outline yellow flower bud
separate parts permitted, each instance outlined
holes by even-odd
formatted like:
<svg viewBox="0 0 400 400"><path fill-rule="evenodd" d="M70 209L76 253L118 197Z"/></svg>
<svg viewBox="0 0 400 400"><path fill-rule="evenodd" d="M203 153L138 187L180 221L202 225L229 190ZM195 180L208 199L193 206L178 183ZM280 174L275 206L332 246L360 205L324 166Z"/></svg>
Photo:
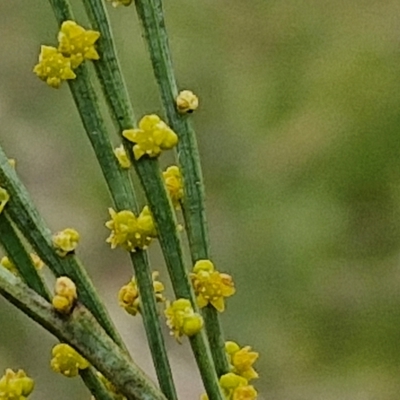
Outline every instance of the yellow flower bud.
<svg viewBox="0 0 400 400"><path fill-rule="evenodd" d="M247 380L244 378L236 374L232 373L228 373L223 375L219 378L220 385L223 389L232 390L239 386L242 386L247 385Z"/></svg>
<svg viewBox="0 0 400 400"><path fill-rule="evenodd" d="M55 295L52 300L52 304L55 309L59 312L65 314L70 313L77 299L77 292L76 287L74 283L70 278L65 276L57 278L55 285Z"/></svg>
<svg viewBox="0 0 400 400"><path fill-rule="evenodd" d="M194 312L193 308L189 300L181 298L171 303L167 303L167 306L164 312L167 319L167 324L171 330L171 334L179 341L180 336L185 335L192 336L200 331L203 326L203 319L198 313Z"/></svg>
<svg viewBox="0 0 400 400"><path fill-rule="evenodd" d="M41 46L41 52L39 56L39 63L34 67L33 71L40 79L44 81L50 86L54 88L59 88L62 82L69 79L76 79L76 74L72 71L71 62L69 58L63 56L56 48L49 46Z"/></svg>
<svg viewBox="0 0 400 400"><path fill-rule="evenodd" d="M9 271L16 276L20 275L19 274L18 270L16 267L7 256L4 256L0 261L0 265Z"/></svg>
<svg viewBox="0 0 400 400"><path fill-rule="evenodd" d="M198 306L202 308L210 304L220 312L224 312L225 308L224 298L232 296L235 292L234 284L231 276L220 272L216 271L214 266L210 260L198 260L193 268L193 273L189 273L197 299Z"/></svg>
<svg viewBox="0 0 400 400"><path fill-rule="evenodd" d="M187 113L191 113L198 108L199 102L198 98L192 91L188 90L184 90L179 93L179 94L176 100L176 105L179 112L183 114Z"/></svg>
<svg viewBox="0 0 400 400"><path fill-rule="evenodd" d="M225 344L225 349L226 353L230 355L240 350L240 346L235 342L231 341L226 341Z"/></svg>
<svg viewBox="0 0 400 400"><path fill-rule="evenodd" d="M131 165L131 163L127 154L122 144L121 146L115 148L114 151L114 153L121 167L125 169L129 169Z"/></svg>
<svg viewBox="0 0 400 400"><path fill-rule="evenodd" d="M10 197L6 189L0 187L0 213L2 212Z"/></svg>
<svg viewBox="0 0 400 400"><path fill-rule="evenodd" d="M162 150L167 150L172 148L178 143L178 136L169 128L167 124L160 119L157 115L152 114L144 116L139 123L139 127L135 129L124 130L122 134L125 138L134 143L133 152L136 160L138 160L145 155L152 158L158 157L161 154Z"/></svg>
<svg viewBox="0 0 400 400"><path fill-rule="evenodd" d="M109 209L111 220L106 222L106 227L112 231L106 241L111 244L111 248L115 248L118 245L129 251L134 252L138 249L146 249L151 242L152 238L156 236L156 233L151 213L146 205L137 218L130 210L123 210L117 213L113 209Z"/></svg>
<svg viewBox="0 0 400 400"><path fill-rule="evenodd" d="M79 234L76 230L71 228L68 228L53 235L53 246L55 247L57 254L61 256L65 256L69 253L74 252L78 244L80 238Z"/></svg>
<svg viewBox="0 0 400 400"><path fill-rule="evenodd" d="M23 370L19 370L15 372L11 369L6 369L5 374L1 377L0 382L0 400L25 400L30 395L34 388L34 381L26 375L26 374Z"/></svg>
<svg viewBox="0 0 400 400"><path fill-rule="evenodd" d="M184 192L183 191L183 183L181 173L179 167L175 165L169 167L163 172L163 176L167 190L171 199L171 201L175 208L180 208L180 203L183 197Z"/></svg>
<svg viewBox="0 0 400 400"><path fill-rule="evenodd" d="M84 358L70 346L66 344L60 343L53 347L52 352L51 367L54 371L62 374L67 377L73 377L77 376L80 370L87 369L90 365L88 361Z"/></svg>
<svg viewBox="0 0 400 400"><path fill-rule="evenodd" d="M256 399L258 394L254 387L251 385L247 385L243 386L240 386L233 390L232 396L232 400L254 400Z"/></svg>
<svg viewBox="0 0 400 400"><path fill-rule="evenodd" d="M91 30L86 30L75 22L69 20L62 23L58 38L59 44L58 51L69 58L71 62L71 67L75 69L86 59L91 60L97 60L100 58L94 46L94 44L100 36L99 32Z"/></svg>

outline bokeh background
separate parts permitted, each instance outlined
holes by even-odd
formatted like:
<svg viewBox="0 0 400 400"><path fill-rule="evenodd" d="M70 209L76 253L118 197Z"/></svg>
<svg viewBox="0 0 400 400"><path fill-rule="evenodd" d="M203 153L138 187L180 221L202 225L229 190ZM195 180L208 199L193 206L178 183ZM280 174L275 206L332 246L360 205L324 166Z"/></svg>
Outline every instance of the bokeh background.
<svg viewBox="0 0 400 400"><path fill-rule="evenodd" d="M262 400L399 400L400 384L400 3L396 0L319 1L315 0L164 0L179 86L197 92L202 105L193 118L198 135L207 190L207 205L213 257L218 267L234 275L238 290L222 319L227 337L260 351L258 389ZM82 241L79 253L139 364L154 377L139 316L134 320L117 307L116 292L130 277L130 267L123 251L111 251L105 243L109 198L66 84L55 91L36 78L32 72L41 44L56 45L57 26L47 1L0 0L0 142L9 156L17 159L17 169L51 228L57 230L71 225L81 231ZM89 399L88 393L78 379L69 380L53 373L49 368L50 348L56 340L0 298L0 369L24 367L36 380L38 386L31 399ZM134 8L109 8L120 56L137 115L162 111ZM203 390L188 346L167 341L182 399L196 399ZM166 275L157 244L151 250L154 267ZM78 22L86 24L79 0L74 0ZM117 138L109 121L110 134Z"/></svg>

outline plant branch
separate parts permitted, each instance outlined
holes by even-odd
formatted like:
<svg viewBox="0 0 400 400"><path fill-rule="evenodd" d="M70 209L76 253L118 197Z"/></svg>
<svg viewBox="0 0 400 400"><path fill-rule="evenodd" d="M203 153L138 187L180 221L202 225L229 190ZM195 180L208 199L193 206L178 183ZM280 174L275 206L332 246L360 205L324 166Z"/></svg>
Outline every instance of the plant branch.
<svg viewBox="0 0 400 400"><path fill-rule="evenodd" d="M18 278L2 267L0 271L0 293L13 304L63 342L67 343L74 348L108 379L113 382L118 391L124 395L130 400L166 400L162 393L157 389L151 381L140 369L115 343L100 326L88 310L82 305L77 305L69 316L61 316L54 312L53 307Z"/></svg>

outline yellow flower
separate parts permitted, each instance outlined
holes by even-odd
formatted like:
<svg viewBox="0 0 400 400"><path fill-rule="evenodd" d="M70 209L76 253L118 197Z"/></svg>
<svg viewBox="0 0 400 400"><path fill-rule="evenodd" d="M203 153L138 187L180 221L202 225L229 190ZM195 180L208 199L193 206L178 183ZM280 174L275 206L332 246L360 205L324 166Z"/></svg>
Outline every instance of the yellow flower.
<svg viewBox="0 0 400 400"><path fill-rule="evenodd" d="M86 369L90 366L89 362L71 347L69 345L61 343L54 346L52 350L51 368L56 372L60 373L67 377L73 377L77 376L80 370Z"/></svg>
<svg viewBox="0 0 400 400"><path fill-rule="evenodd" d="M94 44L100 36L99 32L91 30L86 30L75 22L70 20L63 22L58 37L59 45L58 49L61 54L70 58L72 68L77 68L85 59L94 60L99 60L99 55L94 46Z"/></svg>
<svg viewBox="0 0 400 400"><path fill-rule="evenodd" d="M224 393L227 400L255 400L257 397L257 392L252 385L248 385L248 381L244 378L238 375L231 372L221 376L219 381Z"/></svg>
<svg viewBox="0 0 400 400"><path fill-rule="evenodd" d="M130 210L125 210L117 212L110 208L109 210L111 218L105 225L112 232L106 240L114 250L118 245L129 251L133 252L139 249L146 249L156 235L156 233L152 217L147 206L144 208L137 218Z"/></svg>
<svg viewBox="0 0 400 400"><path fill-rule="evenodd" d="M234 400L254 400L257 398L257 394L258 394L254 387L251 385L246 385L244 386L239 386L233 391L231 399Z"/></svg>
<svg viewBox="0 0 400 400"><path fill-rule="evenodd" d="M169 167L163 172L163 176L165 183L167 189L172 202L175 208L180 208L180 202L183 197L183 183L181 174L180 170L178 166L173 165Z"/></svg>
<svg viewBox="0 0 400 400"><path fill-rule="evenodd" d="M225 350L228 356L230 363L232 367L232 372L243 377L248 381L253 379L258 378L258 373L254 370L253 366L254 362L258 359L260 353L252 351L250 346L246 346L242 348L236 343L228 340L225 344Z"/></svg>
<svg viewBox="0 0 400 400"><path fill-rule="evenodd" d="M198 260L196 263L190 276L197 299L198 306L202 308L210 304L220 312L224 312L225 308L224 298L232 296L235 292L234 284L231 276L227 274L216 271L214 266L210 260Z"/></svg>
<svg viewBox="0 0 400 400"><path fill-rule="evenodd" d="M64 230L57 233L53 235L53 245L58 255L63 257L70 253L74 252L78 244L80 237L79 233L75 229L69 228L64 229Z"/></svg>
<svg viewBox="0 0 400 400"><path fill-rule="evenodd" d="M119 292L118 297L120 306L125 309L125 311L134 316L141 312L140 307L140 297L137 285L136 279L132 278L130 282L122 287ZM158 302L164 302L165 299L162 293L164 290L164 286L161 281L156 280L159 274L156 270L152 274L153 283L153 287L157 303Z"/></svg>
<svg viewBox="0 0 400 400"><path fill-rule="evenodd" d="M5 374L1 377L0 382L0 400L25 400L30 395L34 388L34 381L26 375L26 374L23 370L19 370L15 372L11 369L6 369Z"/></svg>
<svg viewBox="0 0 400 400"><path fill-rule="evenodd" d="M179 112L183 114L187 113L191 113L198 108L199 103L198 98L192 91L188 90L183 90L185 91L181 91L177 97L176 101L176 105Z"/></svg>
<svg viewBox="0 0 400 400"><path fill-rule="evenodd" d="M77 299L77 292L76 287L74 283L70 278L65 276L57 278L55 285L55 295L52 300L52 305L59 313L66 314L70 313Z"/></svg>
<svg viewBox="0 0 400 400"><path fill-rule="evenodd" d="M170 129L166 123L161 120L158 116L153 114L144 116L139 123L139 128L137 129L124 130L123 135L125 138L134 143L133 152L136 160L138 160L145 155L154 158L159 156L162 150L167 150L172 148L178 143L178 136Z"/></svg>
<svg viewBox="0 0 400 400"><path fill-rule="evenodd" d="M37 270L43 269L44 263L37 254L34 253L30 253L30 256L32 260L33 264Z"/></svg>
<svg viewBox="0 0 400 400"><path fill-rule="evenodd" d="M132 0L107 0L111 2L112 2L113 7L116 7L120 5L127 6L129 6L132 2Z"/></svg>
<svg viewBox="0 0 400 400"><path fill-rule="evenodd" d="M0 213L2 212L10 197L6 189L0 187Z"/></svg>
<svg viewBox="0 0 400 400"><path fill-rule="evenodd" d="M62 82L69 79L74 79L77 77L71 68L71 62L69 58L63 56L56 48L49 46L41 46L41 52L39 56L39 63L34 67L33 71L40 79L44 81L50 86L54 88L59 88Z"/></svg>
<svg viewBox="0 0 400 400"><path fill-rule="evenodd" d="M115 148L114 151L114 153L121 167L125 169L129 169L131 165L131 163L129 159L123 146L124 145L120 145L120 146Z"/></svg>
<svg viewBox="0 0 400 400"><path fill-rule="evenodd" d="M193 308L189 300L181 298L171 303L168 303L166 308L164 312L167 319L167 324L171 331L171 333L179 342L179 338L184 335L192 336L199 332L203 326L203 319L198 313L194 312Z"/></svg>

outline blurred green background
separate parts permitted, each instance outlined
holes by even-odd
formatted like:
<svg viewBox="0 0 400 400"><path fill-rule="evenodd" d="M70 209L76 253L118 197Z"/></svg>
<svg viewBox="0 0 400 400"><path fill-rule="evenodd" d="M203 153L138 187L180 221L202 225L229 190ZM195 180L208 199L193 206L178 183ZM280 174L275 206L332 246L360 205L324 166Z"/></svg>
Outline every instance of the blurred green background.
<svg viewBox="0 0 400 400"><path fill-rule="evenodd" d="M400 2L393 0L318 1L262 0L164 0L177 78L182 89L190 88L200 96L201 106L193 118L198 135L207 190L207 205L213 257L219 269L233 273L238 290L222 318L227 338L252 346L261 353L258 363L260 400L399 400L400 384ZM122 251L111 251L105 243L109 198L66 84L59 90L50 89L32 73L41 44L56 45L57 26L47 1L0 1L0 141L9 156L17 159L17 169L42 213L54 231L71 225L81 231L82 241L79 252L139 364L154 376L148 354L145 349L140 317L132 320L116 304L116 290L130 278L130 267ZM32 399L89 399L89 395L78 380L66 380L49 369L50 347L56 340L0 298L0 369L23 367L38 381ZM162 110L134 9L109 7L121 60L137 115ZM202 389L188 346L168 342L182 399L197 399ZM152 247L153 266L165 273L157 244ZM79 0L74 1L79 23L86 24Z"/></svg>

